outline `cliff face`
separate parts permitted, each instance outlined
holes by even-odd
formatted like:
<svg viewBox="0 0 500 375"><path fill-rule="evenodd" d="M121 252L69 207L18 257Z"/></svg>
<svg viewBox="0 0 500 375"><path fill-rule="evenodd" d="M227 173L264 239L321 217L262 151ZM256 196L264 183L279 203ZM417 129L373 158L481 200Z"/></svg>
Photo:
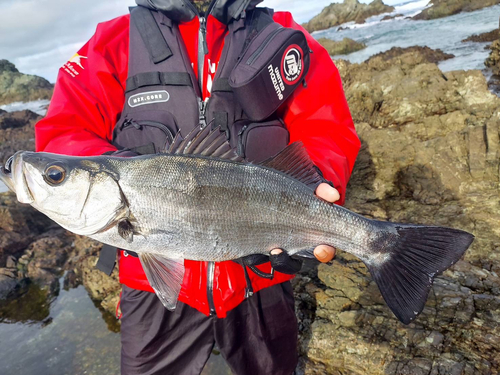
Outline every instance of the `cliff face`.
<svg viewBox="0 0 500 375"><path fill-rule="evenodd" d="M313 18L307 23L303 24L307 31L311 32L330 28L347 22L354 21L357 23L363 23L368 18L375 15L391 12L395 9L394 7L385 5L381 0L375 0L369 4L365 4L361 3L357 0L344 0L344 3L333 3L323 9L321 13Z"/></svg>
<svg viewBox="0 0 500 375"><path fill-rule="evenodd" d="M16 102L27 102L42 99L50 99L52 95L53 85L43 78L37 76L24 74L20 73L14 65L6 60L0 60L0 105Z"/></svg>
<svg viewBox="0 0 500 375"><path fill-rule="evenodd" d="M500 99L489 92L484 76L478 71L442 73L429 56L417 50L401 50L375 57L362 64L353 64L343 61L335 62L343 79L347 99L363 145L349 186L346 207L369 217L390 221L441 225L464 229L475 234L477 238L463 260L437 278L424 311L415 322L407 326L399 323L386 306L377 288L364 265L348 254L340 254L332 266L320 265L317 277L310 275L297 281L299 316L309 323L302 326L301 347L303 355L302 374L456 374L498 374L500 369L500 218L499 184L500 154Z"/></svg>
<svg viewBox="0 0 500 375"><path fill-rule="evenodd" d="M431 0L431 6L412 18L418 20L427 20L445 17L462 12L469 12L495 5L500 3L500 0Z"/></svg>

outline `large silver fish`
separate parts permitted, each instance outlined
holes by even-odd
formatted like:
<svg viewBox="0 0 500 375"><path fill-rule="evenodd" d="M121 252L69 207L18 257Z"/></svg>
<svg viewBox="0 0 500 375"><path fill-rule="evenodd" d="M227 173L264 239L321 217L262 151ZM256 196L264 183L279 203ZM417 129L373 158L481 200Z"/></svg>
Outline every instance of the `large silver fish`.
<svg viewBox="0 0 500 375"><path fill-rule="evenodd" d="M326 202L315 196L312 186L321 179L301 143L294 143L275 157L259 165L242 162L231 149L223 132L207 129L193 131L184 139L177 135L168 154L123 158L107 156L87 157L73 157L45 153L21 152L14 155L0 172L1 179L15 192L20 202L30 204L68 230L120 248L138 253L150 283L166 307L175 308L184 273L183 259L206 261L222 261L236 259L252 254L268 254L272 249L281 248L296 256L309 256L316 245L327 244L355 255L366 264L389 307L402 322L408 324L422 311L435 276L455 263L470 245L474 237L466 232L448 228L400 224L370 220L341 207Z"/></svg>

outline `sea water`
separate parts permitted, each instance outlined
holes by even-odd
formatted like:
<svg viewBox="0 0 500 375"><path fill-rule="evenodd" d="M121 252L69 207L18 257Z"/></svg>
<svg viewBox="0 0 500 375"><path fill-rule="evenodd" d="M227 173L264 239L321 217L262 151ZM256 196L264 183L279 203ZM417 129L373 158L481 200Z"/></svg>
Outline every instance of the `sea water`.
<svg viewBox="0 0 500 375"><path fill-rule="evenodd" d="M490 43L461 42L462 40L472 35L490 31L499 27L500 5L489 7L473 12L466 12L447 17L434 20L424 21L407 19L421 12L428 4L428 0L404 3L396 6L393 12L368 18L364 24L347 23L338 27L312 33L315 38L328 38L334 40L341 40L346 37L367 44L366 49L346 55L335 56L335 59L342 58L354 63L363 62L373 55L388 50L393 47L427 46L433 49L440 49L447 53L454 54L455 58L441 62L439 66L442 71L458 70L485 69L484 62L490 52L484 48ZM383 16L403 14L403 16L394 19L382 21ZM349 29L338 31L339 27L345 27Z"/></svg>

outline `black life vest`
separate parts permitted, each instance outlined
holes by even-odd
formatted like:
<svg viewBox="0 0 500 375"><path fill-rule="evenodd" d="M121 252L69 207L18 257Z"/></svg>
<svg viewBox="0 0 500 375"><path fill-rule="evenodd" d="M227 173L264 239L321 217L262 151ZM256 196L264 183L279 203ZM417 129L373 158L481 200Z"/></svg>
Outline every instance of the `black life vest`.
<svg viewBox="0 0 500 375"><path fill-rule="evenodd" d="M228 25L229 32L225 39L224 46L212 87L211 96L208 101L202 101L200 85L197 81L177 24L162 12L139 6L131 9L129 63L125 105L120 118L115 127L113 142L119 149L130 149L140 154L164 152L177 132L186 135L197 126L211 126L225 132L231 144L243 158L253 163L267 159L286 147L289 141L289 135L282 120L276 116L276 110L305 78L309 61L309 50L302 32L282 27L273 21L271 9L255 8L242 13L241 17L231 20ZM292 59L293 66L288 69L287 60ZM255 70L254 74L247 75L249 69ZM292 52L301 50L296 57ZM275 68L269 68L274 60ZM200 48L206 48L201 42ZM243 74L234 74L239 71Z"/></svg>

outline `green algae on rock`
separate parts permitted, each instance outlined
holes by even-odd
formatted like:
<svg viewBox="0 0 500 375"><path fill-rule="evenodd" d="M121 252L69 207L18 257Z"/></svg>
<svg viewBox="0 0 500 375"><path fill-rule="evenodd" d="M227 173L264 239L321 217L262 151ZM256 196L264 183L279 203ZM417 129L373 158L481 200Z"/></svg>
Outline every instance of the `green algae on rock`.
<svg viewBox="0 0 500 375"><path fill-rule="evenodd" d="M346 55L366 48L366 44L359 42L353 40L349 38L345 38L340 41L336 41L326 38L321 38L317 40L328 52L331 56L342 55Z"/></svg>
<svg viewBox="0 0 500 375"><path fill-rule="evenodd" d="M45 79L37 76L20 73L12 63L6 60L0 60L0 105L16 102L25 102L34 101L40 99L51 99L54 85L49 82Z"/></svg>

